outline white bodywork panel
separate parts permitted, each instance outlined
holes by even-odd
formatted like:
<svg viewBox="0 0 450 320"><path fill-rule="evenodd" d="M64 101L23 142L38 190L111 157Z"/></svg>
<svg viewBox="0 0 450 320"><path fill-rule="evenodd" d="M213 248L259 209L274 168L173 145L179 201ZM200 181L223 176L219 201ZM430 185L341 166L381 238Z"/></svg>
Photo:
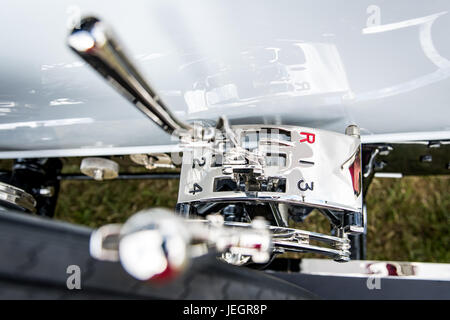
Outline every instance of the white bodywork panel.
<svg viewBox="0 0 450 320"><path fill-rule="evenodd" d="M220 115L227 115L232 124L267 124L303 126L340 132L348 125L355 124L361 128L362 141L381 142L392 137L402 141L450 138L450 44L447 37L450 26L450 3L446 1L402 1L388 2L376 0L330 1L227 1L135 0L124 2L76 0L43 1L3 0L0 14L0 158L105 155L171 151L177 148L175 141L147 119L68 49L66 42L68 31L82 14L96 15L111 25L121 39L137 66L166 103L180 119L188 121L198 119L217 120Z"/></svg>

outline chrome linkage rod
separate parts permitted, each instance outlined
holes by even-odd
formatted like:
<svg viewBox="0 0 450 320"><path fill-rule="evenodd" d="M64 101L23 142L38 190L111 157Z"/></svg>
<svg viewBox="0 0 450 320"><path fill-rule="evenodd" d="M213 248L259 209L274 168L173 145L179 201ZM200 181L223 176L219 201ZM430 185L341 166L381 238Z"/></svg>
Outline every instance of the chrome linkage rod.
<svg viewBox="0 0 450 320"><path fill-rule="evenodd" d="M350 240L346 237L337 237L298 229L274 226L269 226L272 236L272 247L278 251L295 252L306 252L322 254L331 257L336 261L343 262L350 260ZM241 227L248 228L251 224L238 222L224 222L224 226L237 227ZM311 244L311 241L322 242L330 247L325 247Z"/></svg>
<svg viewBox="0 0 450 320"><path fill-rule="evenodd" d="M185 219L175 215L166 209L157 208L139 212L128 219L125 224L111 224L100 227L91 234L90 245L91 256L96 259L106 261L120 261L125 270L137 279L144 280L158 280L169 279L173 276L180 273L188 266L191 259L214 253L229 253L238 257L250 257L255 263L265 263L270 260L270 255L287 251L294 252L311 252L331 256L337 261L347 261L350 256L348 239L311 232L289 228L269 226L263 219L255 218L251 223L225 222L221 215L210 215L205 219ZM310 240L327 243L331 248L317 246L310 244ZM235 262L244 260L240 258Z"/></svg>

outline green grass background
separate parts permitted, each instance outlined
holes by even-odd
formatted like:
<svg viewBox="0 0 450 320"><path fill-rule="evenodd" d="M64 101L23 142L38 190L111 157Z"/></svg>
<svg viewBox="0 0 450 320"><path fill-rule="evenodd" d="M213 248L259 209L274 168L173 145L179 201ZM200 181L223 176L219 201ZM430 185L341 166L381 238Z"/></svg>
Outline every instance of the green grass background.
<svg viewBox="0 0 450 320"><path fill-rule="evenodd" d="M400 179L374 179L366 196L368 211L367 259L378 260L438 262L449 263L450 259L450 176L429 176L427 177L407 177ZM128 216L142 209L157 206L175 208L178 190L178 180L154 180L150 181L111 181L107 182L85 181L63 181L55 218L62 220L94 227L109 223L124 222ZM295 226L328 233L329 225L319 213L313 213L304 224L298 224Z"/></svg>
<svg viewBox="0 0 450 320"><path fill-rule="evenodd" d="M450 176L405 177L400 179L374 179L365 198L367 202L368 214L367 258L373 260L416 261L450 263ZM142 209L158 206L170 208L175 208L178 191L178 180L128 180L102 181L63 181L55 215L56 219L89 226L96 227L109 223L123 222L134 213ZM319 232L329 233L329 225L326 219L317 212L313 212L303 224L297 224L292 226ZM79 173L79 159L64 159L63 173ZM142 172L146 169L130 165L130 162L122 158L117 158L124 172ZM1 160L0 170L9 170L12 164L11 160Z"/></svg>

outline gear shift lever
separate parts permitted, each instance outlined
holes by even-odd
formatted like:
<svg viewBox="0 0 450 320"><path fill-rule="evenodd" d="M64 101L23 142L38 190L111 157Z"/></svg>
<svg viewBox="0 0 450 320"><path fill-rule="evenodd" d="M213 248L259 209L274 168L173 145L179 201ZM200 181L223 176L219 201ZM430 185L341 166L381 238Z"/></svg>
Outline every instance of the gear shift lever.
<svg viewBox="0 0 450 320"><path fill-rule="evenodd" d="M123 47L107 28L103 22L94 17L88 17L81 20L79 28L74 28L68 37L68 45L74 51L84 60L96 70L115 88L138 108L142 112L164 130L170 134L174 133L174 131L180 132L184 130L190 130L191 126L180 121L174 116L153 89L150 87L123 52Z"/></svg>

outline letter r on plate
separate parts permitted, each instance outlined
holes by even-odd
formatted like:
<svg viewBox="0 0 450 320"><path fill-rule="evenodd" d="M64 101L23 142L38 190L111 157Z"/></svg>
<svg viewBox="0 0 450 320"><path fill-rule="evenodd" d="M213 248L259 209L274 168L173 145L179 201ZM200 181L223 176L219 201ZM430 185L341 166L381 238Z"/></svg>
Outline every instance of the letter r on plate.
<svg viewBox="0 0 450 320"><path fill-rule="evenodd" d="M300 140L301 144L303 142L307 142L311 144L313 144L315 141L315 134L306 132L300 132L300 134L306 136L306 137Z"/></svg>

